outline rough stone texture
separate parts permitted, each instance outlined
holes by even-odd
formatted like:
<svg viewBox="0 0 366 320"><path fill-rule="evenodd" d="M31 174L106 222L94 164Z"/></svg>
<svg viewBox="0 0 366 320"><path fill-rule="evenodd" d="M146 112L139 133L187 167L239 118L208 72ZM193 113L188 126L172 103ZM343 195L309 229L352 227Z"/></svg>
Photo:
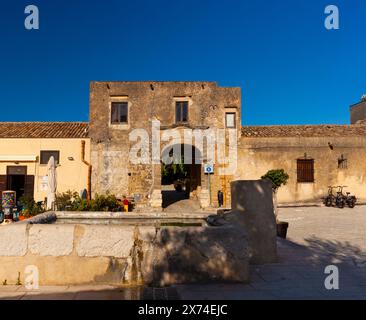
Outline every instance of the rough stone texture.
<svg viewBox="0 0 366 320"><path fill-rule="evenodd" d="M29 243L28 247L31 253L36 255L47 256L66 256L72 253L73 249L74 233L74 225L67 225L63 226L57 225L32 225L29 231Z"/></svg>
<svg viewBox="0 0 366 320"><path fill-rule="evenodd" d="M236 123L240 124L241 102L241 88L221 88L214 82L91 82L90 87L90 130L92 162L93 166L92 184L94 193L105 193L109 191L119 196L123 194L134 195L141 195L140 204L161 207L161 198L151 194L161 191L161 168L160 164L153 166L149 164L134 164L129 161L129 150L137 143L129 140L129 135L133 129L144 129L148 133L150 150L151 153L152 131L152 120L160 120L161 126L159 134L163 134L168 129L174 129L181 133L186 129L191 129L225 128L225 112L236 112ZM110 125L110 106L113 101L128 101L128 124L120 125ZM189 102L189 122L184 124L176 124L175 117L175 102L184 100ZM207 189L207 176L203 174L203 168L199 167L192 178L195 184L191 191L196 193L199 199L201 189ZM215 203L217 191L221 189L229 189L229 181L217 179L212 180L212 197ZM168 142L161 142L161 153ZM237 132L238 138L240 126L237 124ZM208 159L204 155L203 160ZM193 140L192 145L196 145ZM199 150L203 154L203 150Z"/></svg>
<svg viewBox="0 0 366 320"><path fill-rule="evenodd" d="M108 226L88 226L82 226L84 233L81 237L80 241L76 248L77 253L79 256L94 257L108 257L125 258L129 256L134 243L134 227Z"/></svg>
<svg viewBox="0 0 366 320"><path fill-rule="evenodd" d="M232 205L232 211L225 216L225 220L236 225L241 226L247 230L250 249L250 262L256 264L275 262L277 258L276 233L276 222L274 214L272 188L271 182L267 180L258 180L256 181L235 181L231 183Z"/></svg>
<svg viewBox="0 0 366 320"><path fill-rule="evenodd" d="M247 236L244 228L227 224L216 228L207 227L201 228L183 228L177 227L165 228L125 226L81 225L74 226L66 225L34 225L20 224L15 228L11 226L0 227L0 238L4 244L9 239L14 246L0 247L0 281L6 279L9 284L16 284L20 273L21 282L25 279L24 274L26 266L33 265L38 268L40 285L62 285L95 283L139 285L143 283L163 286L175 283L187 283L201 281L224 281L245 282L249 281L249 261ZM26 231L29 227L29 241ZM18 250L23 243L23 250Z"/></svg>
<svg viewBox="0 0 366 320"><path fill-rule="evenodd" d="M27 231L27 224L11 224L11 225L0 227L0 256L10 257L13 256L24 256L27 251L28 240Z"/></svg>
<svg viewBox="0 0 366 320"><path fill-rule="evenodd" d="M156 243L146 255L146 265L143 266L143 274L145 281L151 285L158 286L165 286L174 284L185 283L218 281L245 282L249 281L249 265L248 242L245 229L231 225L228 225L217 228L181 228L163 229L158 236Z"/></svg>

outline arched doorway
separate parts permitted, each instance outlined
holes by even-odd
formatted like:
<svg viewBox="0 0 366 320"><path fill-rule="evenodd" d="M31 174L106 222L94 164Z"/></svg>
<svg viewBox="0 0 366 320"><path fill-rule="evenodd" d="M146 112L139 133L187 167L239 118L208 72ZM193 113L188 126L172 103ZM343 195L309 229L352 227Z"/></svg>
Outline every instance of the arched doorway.
<svg viewBox="0 0 366 320"><path fill-rule="evenodd" d="M201 181L202 167L200 162L201 160L201 152L194 146L181 144L179 145L169 145L162 151L161 160L161 175L162 197L162 207L165 209L180 201L187 200L192 200L190 201L186 201L181 205L186 205L188 210L199 209L199 196L201 189ZM179 209L177 205L175 209Z"/></svg>

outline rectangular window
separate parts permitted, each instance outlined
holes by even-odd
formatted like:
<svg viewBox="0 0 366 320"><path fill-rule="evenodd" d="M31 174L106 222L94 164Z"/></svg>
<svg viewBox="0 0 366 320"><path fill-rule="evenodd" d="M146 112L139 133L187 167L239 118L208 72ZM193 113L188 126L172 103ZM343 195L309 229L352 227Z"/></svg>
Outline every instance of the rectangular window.
<svg viewBox="0 0 366 320"><path fill-rule="evenodd" d="M40 156L40 164L44 165L48 164L49 159L53 156L57 165L59 164L60 155L60 151L52 151L48 150L46 151L41 151Z"/></svg>
<svg viewBox="0 0 366 320"><path fill-rule="evenodd" d="M236 128L236 114L234 113L226 113L225 116L225 120L226 128Z"/></svg>
<svg viewBox="0 0 366 320"><path fill-rule="evenodd" d="M314 160L312 159L298 159L297 162L297 182L302 183L313 183L314 181Z"/></svg>
<svg viewBox="0 0 366 320"><path fill-rule="evenodd" d="M187 122L188 122L188 101L177 101L176 104L176 123Z"/></svg>
<svg viewBox="0 0 366 320"><path fill-rule="evenodd" d="M128 122L128 102L112 102L111 107L111 124L127 124Z"/></svg>
<svg viewBox="0 0 366 320"><path fill-rule="evenodd" d="M347 158L344 158L346 157L342 154L340 158L338 158L338 169L347 169L348 167L348 162Z"/></svg>

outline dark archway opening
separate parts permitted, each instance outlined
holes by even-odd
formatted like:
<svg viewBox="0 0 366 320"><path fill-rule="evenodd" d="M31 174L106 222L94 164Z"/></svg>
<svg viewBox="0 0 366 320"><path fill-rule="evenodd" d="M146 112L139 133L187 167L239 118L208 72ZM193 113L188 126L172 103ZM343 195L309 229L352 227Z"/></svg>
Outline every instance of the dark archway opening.
<svg viewBox="0 0 366 320"><path fill-rule="evenodd" d="M201 156L201 154L199 150L193 146L189 145L178 145L166 147L162 153L161 175L162 179L161 183L162 185L163 208L166 208L177 202L189 199L193 201L198 200L198 195L201 184L201 164L197 163ZM178 150L179 147L180 153L174 155L174 150ZM168 157L174 161L172 162L167 161ZM192 150L185 155L185 151Z"/></svg>

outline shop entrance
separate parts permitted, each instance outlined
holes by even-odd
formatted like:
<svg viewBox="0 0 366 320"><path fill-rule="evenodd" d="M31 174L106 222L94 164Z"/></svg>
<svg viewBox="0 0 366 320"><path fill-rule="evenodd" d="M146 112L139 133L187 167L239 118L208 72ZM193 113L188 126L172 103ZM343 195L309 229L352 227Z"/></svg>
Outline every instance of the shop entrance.
<svg viewBox="0 0 366 320"><path fill-rule="evenodd" d="M27 176L27 166L8 166L7 168L6 185L8 190L16 191L16 197L18 202L22 196L26 196L32 198L33 198L34 194L34 176Z"/></svg>

